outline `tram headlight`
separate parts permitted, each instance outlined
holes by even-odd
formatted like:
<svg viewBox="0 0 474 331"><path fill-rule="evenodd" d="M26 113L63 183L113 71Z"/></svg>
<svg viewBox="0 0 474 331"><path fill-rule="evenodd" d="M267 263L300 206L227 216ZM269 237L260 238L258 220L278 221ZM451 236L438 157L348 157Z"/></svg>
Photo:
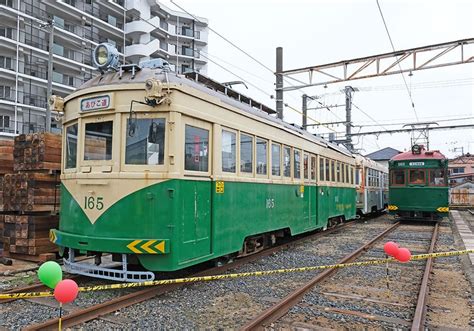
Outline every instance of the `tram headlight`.
<svg viewBox="0 0 474 331"><path fill-rule="evenodd" d="M118 59L119 55L117 50L112 44L106 43L102 43L97 45L93 52L93 61L95 65L99 70L104 71L108 70L109 68L116 69L118 64Z"/></svg>
<svg viewBox="0 0 474 331"><path fill-rule="evenodd" d="M51 110L59 112L64 112L64 99L61 97L56 95L52 95L49 99L48 102Z"/></svg>
<svg viewBox="0 0 474 331"><path fill-rule="evenodd" d="M146 97L149 99L153 99L160 98L163 96L162 89L163 88L162 83L154 78L150 78L152 79L147 79L145 83Z"/></svg>

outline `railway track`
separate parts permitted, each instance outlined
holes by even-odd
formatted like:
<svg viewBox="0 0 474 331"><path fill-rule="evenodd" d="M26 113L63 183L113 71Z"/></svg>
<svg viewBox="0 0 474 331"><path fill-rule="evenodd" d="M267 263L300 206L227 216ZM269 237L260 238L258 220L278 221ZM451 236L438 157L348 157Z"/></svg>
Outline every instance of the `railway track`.
<svg viewBox="0 0 474 331"><path fill-rule="evenodd" d="M292 308L300 304L304 296L313 290L316 285L328 280L340 269L329 269L317 275L311 280L295 290L271 307L262 312L242 327L241 330L262 330L266 328L285 328L289 326L280 321ZM413 315L413 319L411 325L411 330L424 330L426 313L426 302L428 294L429 278L433 263L431 258L426 261L421 284L417 298L417 303ZM337 262L340 264L350 262L356 259L366 252L377 242L385 238L397 228L401 225L396 223L356 250ZM335 313L350 315L371 321L377 318L373 315L361 312L330 308L329 310ZM436 223L431 237L430 246L427 253L433 252L438 235L439 224ZM380 300L372 300L368 300L372 304L391 304ZM344 298L344 295L339 295L339 298ZM385 322L390 322L390 319L385 319ZM346 295L346 299L351 297ZM353 295L350 299L355 299ZM393 305L398 305L394 301ZM360 299L366 299L361 296ZM396 322L393 318L391 321Z"/></svg>
<svg viewBox="0 0 474 331"><path fill-rule="evenodd" d="M82 309L73 310L62 318L62 325L64 328L71 327L90 321L123 308L148 300L154 297L168 293L185 285L186 284L172 284L156 287L151 287L129 293L121 296L109 301ZM303 235L296 237L297 239L268 249L252 255L238 259L231 263L205 270L189 275L189 277L195 277L220 274L232 269L237 268L250 262L257 260L288 248L292 246L308 240L313 240L343 229L356 223L356 221L350 221L331 228L323 232L318 232L308 235ZM53 318L40 323L28 326L25 330L45 330L53 328L58 325L58 318ZM42 289L41 284L36 284L32 286L16 289L9 292L12 293L26 291L37 291Z"/></svg>

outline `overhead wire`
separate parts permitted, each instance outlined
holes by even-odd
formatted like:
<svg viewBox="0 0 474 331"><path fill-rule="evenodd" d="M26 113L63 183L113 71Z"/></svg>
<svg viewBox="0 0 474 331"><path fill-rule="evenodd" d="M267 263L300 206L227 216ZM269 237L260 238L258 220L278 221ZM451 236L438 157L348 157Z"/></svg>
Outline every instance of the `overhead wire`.
<svg viewBox="0 0 474 331"><path fill-rule="evenodd" d="M387 34L393 51L396 52L393 42L391 37L381 8L379 2L379 0L376 0L377 5ZM409 90L404 74L402 73L404 72L400 72L407 90L408 95L411 102L411 105L415 115L417 121L419 121L417 111L416 113L415 105L413 100L411 91ZM400 70L401 71L403 71L402 70L401 66L399 61L398 63L398 56L396 56L398 66Z"/></svg>

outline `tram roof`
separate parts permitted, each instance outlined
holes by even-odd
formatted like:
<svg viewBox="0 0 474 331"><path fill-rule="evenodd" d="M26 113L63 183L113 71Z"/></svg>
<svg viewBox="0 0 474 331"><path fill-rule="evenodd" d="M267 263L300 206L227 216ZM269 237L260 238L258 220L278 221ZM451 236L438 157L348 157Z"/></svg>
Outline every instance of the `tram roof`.
<svg viewBox="0 0 474 331"><path fill-rule="evenodd" d="M427 151L423 148L420 153L421 154L413 154L412 151L404 152L394 156L391 160L392 161L414 160L429 159L436 159L441 160L446 158L441 152L436 150L432 151Z"/></svg>
<svg viewBox="0 0 474 331"><path fill-rule="evenodd" d="M99 86L135 84L141 82L145 83L147 79L154 78L158 80L172 84L188 86L217 98L222 102L254 115L283 127L288 130L316 143L350 157L354 157L346 148L330 142L301 128L269 115L277 113L274 110L236 91L201 74L195 73L191 73L184 75L180 75L173 72L166 72L162 69L144 67L135 71L134 76L130 71L116 72L109 72L88 81L78 88L77 91Z"/></svg>

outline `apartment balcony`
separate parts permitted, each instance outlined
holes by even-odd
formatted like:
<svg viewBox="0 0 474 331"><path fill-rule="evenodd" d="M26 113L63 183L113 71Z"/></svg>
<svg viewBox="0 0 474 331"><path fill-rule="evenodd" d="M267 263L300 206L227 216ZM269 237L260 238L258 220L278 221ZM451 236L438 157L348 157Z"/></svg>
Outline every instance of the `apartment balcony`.
<svg viewBox="0 0 474 331"><path fill-rule="evenodd" d="M160 43L159 39L155 39L146 44L136 44L130 45L125 47L125 55L128 56L134 56L147 57L154 53L157 49L160 49Z"/></svg>
<svg viewBox="0 0 474 331"><path fill-rule="evenodd" d="M124 30L126 35L135 34L144 34L149 33L154 30L160 27L160 19L157 15L151 19L146 22L147 21L139 20L130 22L125 24L125 30Z"/></svg>

